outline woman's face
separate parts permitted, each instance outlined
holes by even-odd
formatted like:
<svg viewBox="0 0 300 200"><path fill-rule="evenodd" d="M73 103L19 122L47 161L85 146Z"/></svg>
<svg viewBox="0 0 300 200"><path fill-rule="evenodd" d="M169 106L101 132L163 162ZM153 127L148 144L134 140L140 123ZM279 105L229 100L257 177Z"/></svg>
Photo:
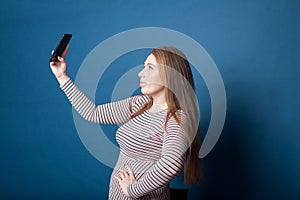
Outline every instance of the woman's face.
<svg viewBox="0 0 300 200"><path fill-rule="evenodd" d="M138 75L140 78L140 82L141 92L145 95L155 96L156 95L164 95L164 88L163 84L158 67L156 60L153 54L150 54L147 58L144 64L144 68L143 68Z"/></svg>

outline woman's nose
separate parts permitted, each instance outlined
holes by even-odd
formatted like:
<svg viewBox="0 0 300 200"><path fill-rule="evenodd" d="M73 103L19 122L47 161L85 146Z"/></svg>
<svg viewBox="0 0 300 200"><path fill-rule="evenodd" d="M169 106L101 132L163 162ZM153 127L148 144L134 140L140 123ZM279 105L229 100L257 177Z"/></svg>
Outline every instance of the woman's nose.
<svg viewBox="0 0 300 200"><path fill-rule="evenodd" d="M138 77L142 78L144 76L143 73L143 69L138 73Z"/></svg>

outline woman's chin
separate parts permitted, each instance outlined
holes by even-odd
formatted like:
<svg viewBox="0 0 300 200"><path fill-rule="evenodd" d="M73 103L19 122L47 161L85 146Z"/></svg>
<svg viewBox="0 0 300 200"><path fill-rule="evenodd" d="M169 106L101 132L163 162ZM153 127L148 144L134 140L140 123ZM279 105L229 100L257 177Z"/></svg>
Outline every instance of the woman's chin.
<svg viewBox="0 0 300 200"><path fill-rule="evenodd" d="M164 91L164 87L160 84L149 84L145 85L141 85L141 93L145 95L155 95L159 93L162 93Z"/></svg>
<svg viewBox="0 0 300 200"><path fill-rule="evenodd" d="M149 94L148 90L142 87L141 89L141 93L144 95L149 95Z"/></svg>
<svg viewBox="0 0 300 200"><path fill-rule="evenodd" d="M152 88L145 87L141 87L141 93L144 95L149 95L150 96L154 93L156 92L150 89Z"/></svg>

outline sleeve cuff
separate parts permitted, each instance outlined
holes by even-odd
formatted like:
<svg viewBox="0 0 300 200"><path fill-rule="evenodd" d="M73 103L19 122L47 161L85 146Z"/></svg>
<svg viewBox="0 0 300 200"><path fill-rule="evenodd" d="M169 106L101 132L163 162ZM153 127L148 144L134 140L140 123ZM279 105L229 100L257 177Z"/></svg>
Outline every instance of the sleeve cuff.
<svg viewBox="0 0 300 200"><path fill-rule="evenodd" d="M74 82L72 82L71 78L62 85L60 85L60 87L63 91L64 90L70 86L68 85L70 85Z"/></svg>

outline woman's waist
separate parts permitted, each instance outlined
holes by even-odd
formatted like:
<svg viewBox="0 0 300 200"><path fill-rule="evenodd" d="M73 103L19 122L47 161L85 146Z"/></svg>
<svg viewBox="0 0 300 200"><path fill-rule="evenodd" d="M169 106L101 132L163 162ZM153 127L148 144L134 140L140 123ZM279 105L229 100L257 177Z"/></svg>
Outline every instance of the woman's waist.
<svg viewBox="0 0 300 200"><path fill-rule="evenodd" d="M119 155L119 157L115 166L114 172L118 172L119 170L123 170L127 171L126 165L127 166L128 166L132 169L136 176L136 178L140 177L141 176L149 170L156 162L156 160L147 160L139 158L126 155L125 153L121 151Z"/></svg>
<svg viewBox="0 0 300 200"><path fill-rule="evenodd" d="M124 151L121 147L120 152L119 159L129 160L133 162L136 161L136 162L147 163L153 163L157 162L158 159L160 159L161 152L138 152Z"/></svg>

